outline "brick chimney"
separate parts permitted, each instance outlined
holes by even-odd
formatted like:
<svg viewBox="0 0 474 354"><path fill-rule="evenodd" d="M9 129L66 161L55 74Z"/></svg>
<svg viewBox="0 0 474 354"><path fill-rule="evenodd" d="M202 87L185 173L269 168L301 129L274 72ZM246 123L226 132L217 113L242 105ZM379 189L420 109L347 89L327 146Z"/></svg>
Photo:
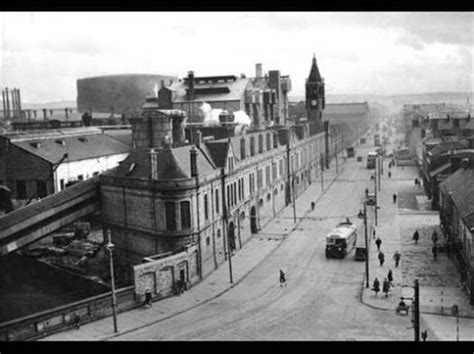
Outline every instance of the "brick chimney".
<svg viewBox="0 0 474 354"><path fill-rule="evenodd" d="M198 176L197 159L197 150L195 146L192 146L192 147L190 151L190 155L191 173L191 177L194 177Z"/></svg>
<svg viewBox="0 0 474 354"><path fill-rule="evenodd" d="M195 96L194 89L194 72L192 71L188 71L188 84L187 99L190 100L194 100Z"/></svg>

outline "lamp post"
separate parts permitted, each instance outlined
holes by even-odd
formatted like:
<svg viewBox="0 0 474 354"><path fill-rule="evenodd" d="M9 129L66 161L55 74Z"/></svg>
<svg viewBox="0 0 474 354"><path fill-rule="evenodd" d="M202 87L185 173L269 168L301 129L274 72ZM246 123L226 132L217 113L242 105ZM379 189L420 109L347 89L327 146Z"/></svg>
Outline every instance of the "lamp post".
<svg viewBox="0 0 474 354"><path fill-rule="evenodd" d="M413 309L412 320L414 331L414 341L419 343L420 339L420 314L419 293L419 284L418 279L415 279L414 284L414 296L413 298L405 297L401 297L402 300L411 300L413 305Z"/></svg>
<svg viewBox="0 0 474 354"><path fill-rule="evenodd" d="M117 320L117 310L116 312L117 305L115 291L114 269L113 266L113 249L115 245L111 242L111 233L109 227L107 230L108 242L105 246L109 252L109 258L110 270L111 278L112 300L113 320L114 328L114 332L118 333Z"/></svg>
<svg viewBox="0 0 474 354"><path fill-rule="evenodd" d="M369 288L369 251L368 247L369 247L368 241L367 222L367 213L366 202L363 203L364 209L364 220L365 240L365 259L366 279L366 288Z"/></svg>
<svg viewBox="0 0 474 354"><path fill-rule="evenodd" d="M375 206L374 211L375 209L375 225L378 226L378 216L377 212L378 208L377 193L377 163L378 159L376 159L376 168L374 172L374 186L375 202Z"/></svg>

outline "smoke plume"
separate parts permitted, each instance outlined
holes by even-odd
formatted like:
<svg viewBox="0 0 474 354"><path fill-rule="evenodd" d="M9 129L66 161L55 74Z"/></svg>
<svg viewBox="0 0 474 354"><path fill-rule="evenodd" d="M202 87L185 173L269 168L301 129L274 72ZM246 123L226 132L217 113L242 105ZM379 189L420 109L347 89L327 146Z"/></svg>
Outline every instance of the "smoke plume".
<svg viewBox="0 0 474 354"><path fill-rule="evenodd" d="M204 117L203 124L205 126L219 125L220 124L219 119L219 115L222 111L222 109L213 109L209 103L203 102L203 103L200 108L202 114L200 114Z"/></svg>

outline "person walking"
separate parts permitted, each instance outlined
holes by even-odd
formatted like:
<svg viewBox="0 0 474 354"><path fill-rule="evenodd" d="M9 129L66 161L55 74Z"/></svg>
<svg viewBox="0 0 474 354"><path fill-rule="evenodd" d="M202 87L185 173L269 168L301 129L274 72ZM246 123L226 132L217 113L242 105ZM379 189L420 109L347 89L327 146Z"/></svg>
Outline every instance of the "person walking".
<svg viewBox="0 0 474 354"><path fill-rule="evenodd" d="M397 249L395 253L393 256L393 258L395 262L395 266L398 267L400 261L401 255Z"/></svg>
<svg viewBox="0 0 474 354"><path fill-rule="evenodd" d="M381 250L378 255L379 263L380 261L380 266L384 266L383 265L385 258L384 254Z"/></svg>
<svg viewBox="0 0 474 354"><path fill-rule="evenodd" d="M377 295L380 290L380 283L378 279L376 278L375 277L373 284L372 289L375 293L375 297L377 297Z"/></svg>
<svg viewBox="0 0 474 354"><path fill-rule="evenodd" d="M393 194L393 203L396 204L397 199L397 195L395 194Z"/></svg>
<svg viewBox="0 0 474 354"><path fill-rule="evenodd" d="M432 251L434 258L435 261L437 258L438 251L437 246L435 243L432 248Z"/></svg>
<svg viewBox="0 0 474 354"><path fill-rule="evenodd" d="M382 245L382 241L378 236L375 241L377 247L377 251L380 251L381 243Z"/></svg>
<svg viewBox="0 0 474 354"><path fill-rule="evenodd" d="M283 285L287 286L286 281L286 277L284 272L280 269L280 286L282 287Z"/></svg>
<svg viewBox="0 0 474 354"><path fill-rule="evenodd" d="M388 293L390 289L390 284L386 277L383 282L382 289L385 294L385 297L388 297Z"/></svg>
<svg viewBox="0 0 474 354"><path fill-rule="evenodd" d="M414 181L415 186L418 186L418 180L416 177Z"/></svg>
<svg viewBox="0 0 474 354"><path fill-rule="evenodd" d="M388 271L387 278L390 284L392 284L393 280L393 274L391 269Z"/></svg>
<svg viewBox="0 0 474 354"><path fill-rule="evenodd" d="M413 235L413 239L415 242L416 245L419 239L419 235L418 230L416 230Z"/></svg>
<svg viewBox="0 0 474 354"><path fill-rule="evenodd" d="M75 329L78 329L76 330L80 329L80 316L77 314L76 313L74 319Z"/></svg>
<svg viewBox="0 0 474 354"><path fill-rule="evenodd" d="M311 203L311 208L313 212L315 209L315 203L313 200Z"/></svg>
<svg viewBox="0 0 474 354"><path fill-rule="evenodd" d="M392 172L388 171L388 178L391 178L391 173Z"/></svg>
<svg viewBox="0 0 474 354"><path fill-rule="evenodd" d="M366 197L368 197L369 189L367 188L366 187L365 192Z"/></svg>
<svg viewBox="0 0 474 354"><path fill-rule="evenodd" d="M150 289L146 289L145 296L145 301L144 305L147 306L152 307L152 294Z"/></svg>
<svg viewBox="0 0 474 354"><path fill-rule="evenodd" d="M438 235L435 229L432 234L432 240L433 244L436 244L438 240Z"/></svg>

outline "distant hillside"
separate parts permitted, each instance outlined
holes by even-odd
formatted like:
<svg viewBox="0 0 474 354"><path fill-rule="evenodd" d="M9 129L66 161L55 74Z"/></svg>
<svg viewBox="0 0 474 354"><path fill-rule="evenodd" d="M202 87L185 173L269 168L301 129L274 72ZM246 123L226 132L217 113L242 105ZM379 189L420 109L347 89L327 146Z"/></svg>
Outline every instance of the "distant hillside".
<svg viewBox="0 0 474 354"><path fill-rule="evenodd" d="M22 109L44 109L42 108L51 109L59 109L68 108L75 109L76 107L76 101L60 101L56 102L40 103L21 103ZM3 101L0 106L2 110L3 108Z"/></svg>

